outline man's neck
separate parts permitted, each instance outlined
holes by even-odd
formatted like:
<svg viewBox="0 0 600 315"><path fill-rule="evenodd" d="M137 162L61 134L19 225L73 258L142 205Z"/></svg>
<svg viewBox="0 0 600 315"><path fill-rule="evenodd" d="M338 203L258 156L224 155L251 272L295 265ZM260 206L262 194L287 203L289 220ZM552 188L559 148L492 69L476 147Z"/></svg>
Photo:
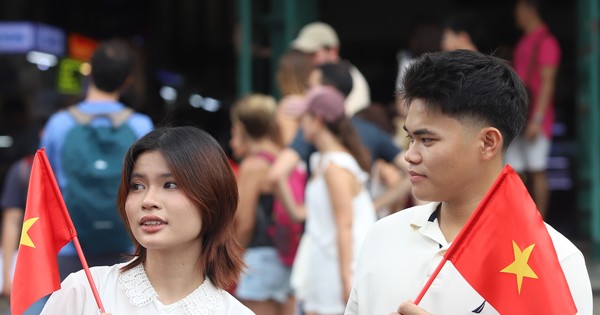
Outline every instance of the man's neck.
<svg viewBox="0 0 600 315"><path fill-rule="evenodd" d="M117 92L107 92L100 90L94 86L92 84L88 90L86 97L86 101L107 101L116 102L119 100L120 94Z"/></svg>
<svg viewBox="0 0 600 315"><path fill-rule="evenodd" d="M441 203L438 219L441 231L448 242L452 242L469 219L472 214L493 185L500 173L503 166L500 161L499 166L490 168L481 171L480 179L465 187L464 193L453 200L448 200Z"/></svg>
<svg viewBox="0 0 600 315"><path fill-rule="evenodd" d="M465 203L460 205L444 202L440 205L440 210L438 214L438 220L440 228L447 242L452 242L466 223L476 208L480 201L481 200L473 200L469 203Z"/></svg>

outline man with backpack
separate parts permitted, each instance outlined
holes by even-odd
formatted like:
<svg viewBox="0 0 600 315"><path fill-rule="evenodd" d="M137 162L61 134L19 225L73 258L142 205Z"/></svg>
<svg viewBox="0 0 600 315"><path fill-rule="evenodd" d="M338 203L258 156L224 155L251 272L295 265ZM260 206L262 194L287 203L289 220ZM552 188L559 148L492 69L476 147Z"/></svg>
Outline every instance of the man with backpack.
<svg viewBox="0 0 600 315"><path fill-rule="evenodd" d="M110 40L99 44L91 59L91 76L85 100L51 116L42 134L41 147L45 148L68 209L76 228L82 248L90 266L112 264L122 260L122 255L130 252L132 245L124 225L118 217L116 206L116 198L124 155L131 144L154 128L153 123L148 116L135 112L119 102L120 94L131 85L133 78L134 55L127 44L118 40ZM62 278L74 271L82 268L73 245L69 244L59 253L59 262Z"/></svg>

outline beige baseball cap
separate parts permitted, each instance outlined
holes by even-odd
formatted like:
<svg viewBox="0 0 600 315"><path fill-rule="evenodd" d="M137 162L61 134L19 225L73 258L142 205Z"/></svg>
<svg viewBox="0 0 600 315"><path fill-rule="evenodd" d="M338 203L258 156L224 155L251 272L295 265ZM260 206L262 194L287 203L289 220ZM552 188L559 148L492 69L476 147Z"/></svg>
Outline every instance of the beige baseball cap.
<svg viewBox="0 0 600 315"><path fill-rule="evenodd" d="M314 22L304 26L300 31L296 39L291 43L291 47L300 51L307 53L313 53L323 47L339 47L339 39L334 29L328 24L320 22Z"/></svg>

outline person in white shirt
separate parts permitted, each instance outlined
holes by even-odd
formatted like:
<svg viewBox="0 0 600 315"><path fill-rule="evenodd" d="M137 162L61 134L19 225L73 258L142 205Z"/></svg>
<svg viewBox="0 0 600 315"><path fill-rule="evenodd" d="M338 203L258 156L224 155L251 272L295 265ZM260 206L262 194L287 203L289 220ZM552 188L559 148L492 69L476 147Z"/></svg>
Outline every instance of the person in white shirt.
<svg viewBox="0 0 600 315"><path fill-rule="evenodd" d="M305 259L307 275L300 287L295 287L298 299L302 300L305 315L329 315L342 314L349 294L353 277L354 262L367 229L376 221L376 213L365 185L367 179L370 160L368 151L361 143L352 124L344 112L344 96L332 86L317 86L308 91L306 98L306 110L300 119L306 140L315 145L318 151L310 156L311 177L307 184L305 192L305 205L297 205L291 197L287 180L283 179L279 183L281 199L293 218L300 219L307 218L303 242L309 241L308 251L301 245L296 256L295 264Z"/></svg>
<svg viewBox="0 0 600 315"><path fill-rule="evenodd" d="M404 210L379 220L367 234L358 258L353 287L345 312L346 315L391 314L413 315L426 314L499 314L493 307L471 287L450 262L445 264L418 305L410 301L416 298L447 250L505 166L504 156L512 139L521 133L525 125L527 97L523 83L507 63L498 58L467 50L456 51L426 54L414 62L406 72L398 94L409 108L404 127L410 137L410 145L405 155L414 194L418 199L435 202ZM592 291L583 255L572 243L558 232L547 226L553 244L579 314L592 315Z"/></svg>
<svg viewBox="0 0 600 315"><path fill-rule="evenodd" d="M119 212L136 247L133 257L129 262L108 266L92 267L91 272L106 311L113 314L217 314L222 315L255 314L227 292L237 279L244 265L241 256L242 248L235 239L233 223L238 201L236 180L227 158L220 146L209 134L194 127L156 128L131 146L125 158L117 200ZM61 289L52 294L41 314L94 314L99 311L84 272L80 271L70 275L63 281Z"/></svg>

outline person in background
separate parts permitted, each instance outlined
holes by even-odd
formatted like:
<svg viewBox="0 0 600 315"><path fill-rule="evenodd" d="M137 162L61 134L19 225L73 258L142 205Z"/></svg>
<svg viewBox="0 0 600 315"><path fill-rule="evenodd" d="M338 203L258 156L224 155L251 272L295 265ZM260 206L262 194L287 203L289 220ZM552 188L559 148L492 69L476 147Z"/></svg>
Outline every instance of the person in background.
<svg viewBox="0 0 600 315"><path fill-rule="evenodd" d="M361 72L347 60L343 60L340 56L340 41L337 33L331 25L321 22L314 22L306 25L300 30L297 37L292 42L290 47L310 55L314 65L326 63L332 63L345 62L349 64L353 84L352 89L346 98L345 103L345 110L348 116L352 116L357 112L367 106L371 103L370 93L370 89L367 81Z"/></svg>
<svg viewBox="0 0 600 315"><path fill-rule="evenodd" d="M235 237L234 220L238 202L236 181L224 151L214 138L198 128L188 126L156 129L135 142L128 151L124 162L117 200L118 210L135 244L135 251L131 260L109 266L92 267L91 272L107 311L116 314L201 314L206 313L224 315L255 314L225 291L238 277L244 266L241 256L242 249ZM52 293L41 314L95 314L98 310L84 271L81 270L68 276L61 284L61 289Z"/></svg>
<svg viewBox="0 0 600 315"><path fill-rule="evenodd" d="M475 12L465 11L461 11L447 16L442 23L442 30L441 49L444 51L449 51L461 49L476 51L483 47L484 33L484 25L478 20Z"/></svg>
<svg viewBox="0 0 600 315"><path fill-rule="evenodd" d="M115 39L100 42L90 60L91 68L91 77L85 99L68 110L59 111L51 116L45 126L42 134L40 146L45 148L47 155L68 208L74 221L75 227L83 232L90 229L82 227L77 219L87 216L78 216L86 209L76 207L71 201L88 196L104 195L103 200L95 200L95 210L110 214L116 222L106 222L99 226L111 227L106 232L107 241L119 242L123 239L128 242L125 228L115 215L117 208L109 201L116 198L116 188L123 155L129 146L135 141L153 129L153 123L147 115L134 112L119 101L121 94L131 86L133 79L134 55L128 43ZM83 165L78 169L73 169L75 164L84 161L83 154L87 155L98 154L102 150L74 153L81 146L92 144L91 139L85 143L75 143L68 140L83 134L75 129L83 125L84 120L97 133L90 132L89 134L103 134L108 136L114 133L97 130L118 126L117 121L121 121L123 126L129 129L124 133L127 137L110 138L105 147L110 148L116 147L113 143L118 140L122 151L116 155L110 156L111 160L118 161L113 164L105 163L105 157L98 155L92 165ZM94 248L81 234L80 238L90 266L111 264L122 260L122 255L128 253L130 245L125 243L122 247L128 249L94 252ZM62 279L72 272L80 269L81 265L75 251L74 246L70 243L62 249L59 255L59 265ZM102 174L111 169L110 178L85 187L75 184L69 187L70 181L91 179L79 177L89 167L95 170L92 174ZM78 189L86 189L85 193L74 192ZM103 201L109 204L105 207L101 207Z"/></svg>
<svg viewBox="0 0 600 315"><path fill-rule="evenodd" d="M230 145L236 158L241 159L238 175L238 187L240 199L235 218L236 238L245 249L244 260L248 267L247 271L243 273L237 285L235 295L244 304L257 314L272 315L294 315L295 305L290 285L291 268L284 265L280 260L274 241L268 231L274 224L274 187L267 182L267 174L272 162L282 147L276 120L277 107L274 98L265 95L253 94L239 100L231 110L232 134Z"/></svg>
<svg viewBox="0 0 600 315"><path fill-rule="evenodd" d="M281 131L281 135L284 145L291 143L299 127L300 116L303 110L303 98L306 91L310 74L313 68L310 58L307 54L294 49L289 49L279 59L276 75L277 84L282 96L281 100L279 101L277 113L277 121Z"/></svg>
<svg viewBox="0 0 600 315"><path fill-rule="evenodd" d="M33 155L28 155L18 160L12 164L5 179L4 188L1 195L0 204L2 212L2 297L8 304L12 290L12 283L15 259L18 248L25 209L30 174L33 161ZM39 314L46 300L45 297L29 307L24 314ZM8 309L6 314L11 314ZM0 314L5 315L5 312Z"/></svg>
<svg viewBox="0 0 600 315"><path fill-rule="evenodd" d="M403 172L406 165L401 151L394 143L391 137L383 130L374 124L355 115L348 118L356 130L363 145L367 147L372 162L380 159L389 163ZM308 164L310 155L317 149L305 139L302 128L296 134L293 142L279 154L269 173L269 181L275 182L289 174L294 167L300 160ZM319 86L329 86L333 87L345 96L353 90L353 80L349 70L349 65L343 62L336 63L325 63L315 67L310 76L308 85L312 88ZM383 209L406 195L411 190L408 181L403 181L380 195L374 201L376 210Z"/></svg>
<svg viewBox="0 0 600 315"><path fill-rule="evenodd" d="M318 86L308 91L306 98L306 110L302 117L302 126L306 140L316 146L318 152L312 155L310 161L311 177L307 185L304 204L298 204L292 197L287 181L283 179L278 182L278 192L291 217L301 220L306 219L306 229L302 241L311 244L303 251L299 249L297 260L306 262L305 281L300 281L305 287L298 288L302 294L303 309L307 315L324 314L342 314L349 295L353 277L354 263L366 231L377 220L372 201L366 189L370 164L369 152L362 144L351 122L346 116L344 108L344 96L332 86Z"/></svg>
<svg viewBox="0 0 600 315"><path fill-rule="evenodd" d="M550 191L549 190L546 170L552 142L552 130L555 118L554 105L554 94L558 69L560 63L561 51L559 44L556 38L550 31L540 15L540 1L534 0L517 0L515 8L515 15L518 28L523 31L523 35L517 44L513 53L513 65L515 70L524 83L529 93L529 103L526 127L523 134L518 136L509 147L506 159L522 177L526 181L532 192L532 196L542 216L546 218Z"/></svg>

